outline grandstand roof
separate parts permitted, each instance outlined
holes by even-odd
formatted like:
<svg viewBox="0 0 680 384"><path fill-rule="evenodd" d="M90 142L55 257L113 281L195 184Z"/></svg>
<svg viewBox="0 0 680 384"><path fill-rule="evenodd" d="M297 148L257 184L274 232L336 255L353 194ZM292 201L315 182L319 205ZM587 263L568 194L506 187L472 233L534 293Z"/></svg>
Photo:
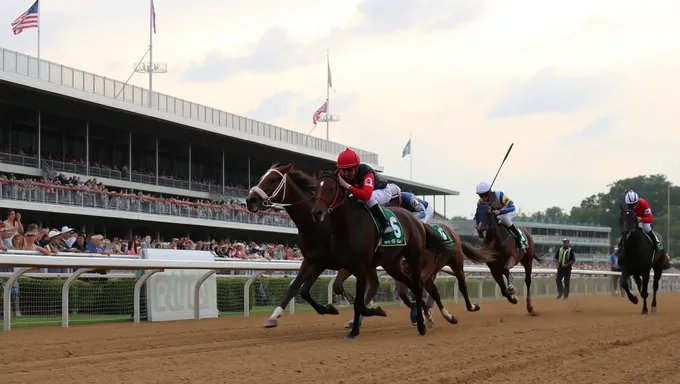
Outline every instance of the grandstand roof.
<svg viewBox="0 0 680 384"><path fill-rule="evenodd" d="M411 180L407 180L396 177L385 175L389 180L393 181L399 185L402 189L407 190L417 195L435 195L433 196L449 195L458 196L460 192L445 188L433 186L417 182ZM404 188L409 187L411 188Z"/></svg>

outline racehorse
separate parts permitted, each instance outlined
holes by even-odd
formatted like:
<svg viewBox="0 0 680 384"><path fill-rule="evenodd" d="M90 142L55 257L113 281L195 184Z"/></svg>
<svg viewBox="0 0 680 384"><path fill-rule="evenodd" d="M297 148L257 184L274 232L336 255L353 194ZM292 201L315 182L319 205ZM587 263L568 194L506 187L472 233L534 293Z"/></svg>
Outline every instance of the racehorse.
<svg viewBox="0 0 680 384"><path fill-rule="evenodd" d="M491 207L486 204L479 204L476 210L475 219L477 231L483 239L483 245L496 251L498 255L495 259L487 264L494 279L500 287L501 293L512 304L518 303L514 288L509 282L509 270L520 262L523 266L525 273L526 295L526 308L529 314L535 314L531 300L531 282L532 264L534 259L540 261L535 252L533 239L530 233L523 227L517 227L526 238L528 247L524 250L518 247L519 239L516 239L506 227L500 225ZM508 281L508 287L503 279L504 275Z"/></svg>
<svg viewBox="0 0 680 384"><path fill-rule="evenodd" d="M643 302L642 314L648 314L647 300L648 296L648 285L650 277L650 269L654 270L653 295L651 306L652 313L656 313L657 307L657 293L659 286L659 281L662 275L665 261L665 252L654 249L651 240L638 225L638 220L633 209L621 203L619 222L622 235L621 249L619 251L619 264L621 271L622 286L626 293L629 300L634 304L638 304L638 298L630 292L630 276L634 277ZM662 239L659 234L655 232L660 244Z"/></svg>
<svg viewBox="0 0 680 384"><path fill-rule="evenodd" d="M437 275L444 266L449 266L457 280L459 289L462 294L465 301L466 307L469 312L475 312L480 310L479 302L472 304L469 297L464 270L464 258L459 255L463 255L469 259L477 263L487 263L493 260L495 254L487 248L476 248L462 241L459 234L451 226L441 223L437 223L452 241L456 252L448 257L441 260L444 262L432 267L437 271L430 276L433 285ZM407 307L412 307L412 300L408 293L408 287L399 281L395 281L399 297ZM428 326L432 326L434 322L430 309L436 301L430 296L427 302L425 315L428 322ZM428 251L423 259L429 261L434 259L433 255ZM352 326L352 320L345 325L346 329ZM441 312L443 306L440 301L437 304ZM412 313L412 321L415 326L414 318L416 313Z"/></svg>
<svg viewBox="0 0 680 384"><path fill-rule="evenodd" d="M410 212L402 208L395 207L385 208L386 212L390 211L396 219L392 224L394 228L394 237L406 241L398 245L388 246L382 245L382 236L371 215L364 205L350 201L345 189L340 187L337 173L324 173L318 179L312 213L315 221L323 222L328 215L331 226L331 247L337 257L344 257L344 267L356 277L356 297L354 301L354 317L353 326L347 337L353 339L359 334L360 316L387 316L382 307L367 308L365 301L366 280L369 273L378 265L382 265L386 272L394 278L408 285L417 298L422 298L423 281L427 281L429 276L422 276L421 257L427 248L436 254L453 251L452 247L447 247L439 234L430 225L424 225ZM416 300L417 320L417 329L422 336L427 332L423 319L423 300ZM436 286L432 285L428 291L436 301L440 298ZM442 315L452 324L458 321L444 309ZM401 263L402 255L409 266L410 276L405 273Z"/></svg>
<svg viewBox="0 0 680 384"><path fill-rule="evenodd" d="M315 223L310 212L316 184L315 179L301 171L293 169L292 164L281 166L275 164L261 177L257 185L251 189L246 199L247 210L254 213L263 208L284 208L298 229L299 245L303 258L300 269L296 277L287 290L286 294L272 314L265 322L264 326L268 328L277 327L278 319L290 301L300 291L301 296L314 308L317 313L322 315L326 314L335 315L339 314L338 310L330 303L325 306L318 304L311 296L310 291L312 286L325 269L340 270L340 265L332 254L330 245L331 229L329 222ZM379 281L375 270L367 275L369 280L368 294L377 291Z"/></svg>

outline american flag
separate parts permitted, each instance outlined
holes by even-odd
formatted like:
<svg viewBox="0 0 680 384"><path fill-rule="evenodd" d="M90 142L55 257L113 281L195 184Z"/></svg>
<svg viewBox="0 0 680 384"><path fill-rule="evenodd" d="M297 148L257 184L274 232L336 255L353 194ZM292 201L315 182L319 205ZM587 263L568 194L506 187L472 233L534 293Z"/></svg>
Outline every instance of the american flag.
<svg viewBox="0 0 680 384"><path fill-rule="evenodd" d="M327 108L328 100L314 113L313 118L313 123L315 126L323 114L327 113Z"/></svg>
<svg viewBox="0 0 680 384"><path fill-rule="evenodd" d="M15 35L20 34L24 29L33 28L38 28L39 20L39 0L36 0L34 4L30 8L11 23L12 28Z"/></svg>
<svg viewBox="0 0 680 384"><path fill-rule="evenodd" d="M153 0L151 0L152 21L153 31L155 35L156 33L156 19L155 8Z"/></svg>

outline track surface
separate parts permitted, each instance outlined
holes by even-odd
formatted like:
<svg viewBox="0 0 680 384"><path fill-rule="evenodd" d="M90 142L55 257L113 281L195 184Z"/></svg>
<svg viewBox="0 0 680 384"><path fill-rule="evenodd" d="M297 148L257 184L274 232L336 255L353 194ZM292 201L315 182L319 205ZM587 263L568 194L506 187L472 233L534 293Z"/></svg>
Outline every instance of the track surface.
<svg viewBox="0 0 680 384"><path fill-rule="evenodd" d="M65 329L53 327L19 329L0 334L0 383L231 383L404 383L417 381L423 383L679 383L680 371L672 362L680 348L680 294L666 294L659 297L659 314L644 316L638 314L642 305L634 306L625 299L610 296L572 297L568 301L534 300L539 316L527 316L522 300L517 306L504 302L483 302L481 312L467 313L461 305L446 305L459 317L459 325L449 325L437 312L435 325L424 338L410 325L405 307L388 309L388 317L367 319L360 336L354 341L343 340L346 333L342 326L351 314L347 309L338 316L321 316L308 313L281 317L278 328L262 329L264 316L239 317L163 323L86 325Z"/></svg>

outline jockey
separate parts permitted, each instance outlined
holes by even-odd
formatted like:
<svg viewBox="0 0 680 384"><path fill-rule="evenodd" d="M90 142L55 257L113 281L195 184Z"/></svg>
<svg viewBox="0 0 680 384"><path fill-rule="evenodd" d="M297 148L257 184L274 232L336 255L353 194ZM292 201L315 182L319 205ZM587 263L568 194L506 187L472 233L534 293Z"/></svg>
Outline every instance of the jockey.
<svg viewBox="0 0 680 384"><path fill-rule="evenodd" d="M652 241L653 243L653 248L660 250L661 248L657 238L651 227L653 216L651 208L648 202L644 199L639 197L637 193L631 190L625 194L625 202L630 208L634 210L639 222L639 226Z"/></svg>
<svg viewBox="0 0 680 384"><path fill-rule="evenodd" d="M417 197L413 194L409 192L401 192L401 207L406 209L412 212L416 213L417 216L423 223L427 223L434 213L434 209L433 205Z"/></svg>
<svg viewBox="0 0 680 384"><path fill-rule="evenodd" d="M354 151L348 148L337 157L337 165L339 177L339 183L341 187L345 188L348 192L368 206L370 211L380 222L383 235L392 233L393 229L386 217L380 206L385 205L395 196L399 195L400 191L399 187L395 184L389 182L381 175L368 165L360 163L360 156Z"/></svg>
<svg viewBox="0 0 680 384"><path fill-rule="evenodd" d="M516 238L521 241L521 248L526 248L525 238L521 234L518 228L513 224L512 220L516 215L515 205L511 199L501 191L491 191L491 186L488 182L482 181L476 186L476 193L480 198L477 205L488 204L493 210L493 212L501 223L513 233Z"/></svg>

